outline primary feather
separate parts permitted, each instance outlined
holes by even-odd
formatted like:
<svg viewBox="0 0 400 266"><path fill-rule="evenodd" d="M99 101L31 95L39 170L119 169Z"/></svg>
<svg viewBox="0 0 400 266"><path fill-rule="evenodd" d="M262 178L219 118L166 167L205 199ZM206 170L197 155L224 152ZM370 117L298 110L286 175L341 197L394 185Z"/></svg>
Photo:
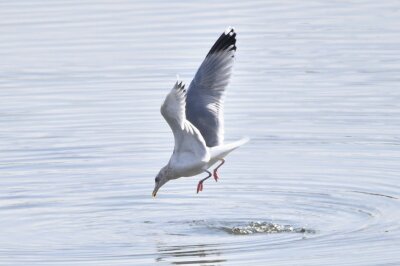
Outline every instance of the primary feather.
<svg viewBox="0 0 400 266"><path fill-rule="evenodd" d="M233 28L228 28L219 38L210 50L197 72L189 87L187 95L187 103L186 114L187 118L201 133L208 147L211 147L223 144L224 138L224 128L223 109L224 93L229 81L234 61L234 57L236 49L236 34Z"/></svg>

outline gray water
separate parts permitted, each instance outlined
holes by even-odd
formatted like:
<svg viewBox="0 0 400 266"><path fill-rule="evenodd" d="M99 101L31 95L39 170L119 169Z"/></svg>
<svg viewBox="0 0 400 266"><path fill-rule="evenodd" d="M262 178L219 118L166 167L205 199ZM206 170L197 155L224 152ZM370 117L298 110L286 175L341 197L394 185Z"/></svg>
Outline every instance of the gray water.
<svg viewBox="0 0 400 266"><path fill-rule="evenodd" d="M189 2L167 1L45 1L1 1L0 9L0 265L304 265L400 265L400 3L396 1L214 1ZM161 189L156 199L151 198L155 174L168 160L173 148L172 134L158 110L166 94L174 84L176 73L188 83L216 38L229 25L236 26L238 50L234 73L225 104L226 140L235 140L248 135L252 141L230 155L220 171L220 182L206 181L203 193L196 194L196 185L201 176L176 180Z"/></svg>

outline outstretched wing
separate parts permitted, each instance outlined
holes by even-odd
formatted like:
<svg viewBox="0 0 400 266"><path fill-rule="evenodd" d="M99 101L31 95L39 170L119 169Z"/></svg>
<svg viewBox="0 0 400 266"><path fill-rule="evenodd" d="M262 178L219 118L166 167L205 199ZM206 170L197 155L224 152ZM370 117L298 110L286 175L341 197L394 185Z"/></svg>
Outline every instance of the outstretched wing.
<svg viewBox="0 0 400 266"><path fill-rule="evenodd" d="M185 110L187 93L185 89L185 85L177 81L170 93L167 95L165 100L161 107L161 113L169 125L173 133L175 142L174 153L175 156L194 156L194 159L202 159L207 154L207 150L205 142L201 134L190 122L186 120Z"/></svg>
<svg viewBox="0 0 400 266"><path fill-rule="evenodd" d="M184 83L182 86L182 82L177 81L174 86L170 93L167 95L165 100L161 107L161 113L169 125L173 132L178 131L183 129L186 118L185 112L186 100L186 94L187 96Z"/></svg>
<svg viewBox="0 0 400 266"><path fill-rule="evenodd" d="M190 85L187 96L187 103L186 114L187 118L201 133L205 140L208 147L211 147L223 144L224 134L223 107L224 93L229 81L234 61L234 57L236 49L236 34L233 28L228 28L219 38L213 46L202 63Z"/></svg>

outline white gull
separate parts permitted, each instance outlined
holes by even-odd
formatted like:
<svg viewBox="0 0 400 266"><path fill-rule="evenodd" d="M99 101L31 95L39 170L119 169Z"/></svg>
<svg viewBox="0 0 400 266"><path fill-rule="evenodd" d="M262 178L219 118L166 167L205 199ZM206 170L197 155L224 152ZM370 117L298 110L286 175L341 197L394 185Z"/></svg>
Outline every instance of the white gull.
<svg viewBox="0 0 400 266"><path fill-rule="evenodd" d="M155 187L152 194L154 198L158 191L164 184L173 179L192 176L205 172L209 175L198 182L197 193L203 189L203 182L212 176L217 182L218 178L217 170L225 162L224 158L232 151L247 142L248 137L235 142L224 144L224 131L223 108L224 93L229 81L233 65L236 48L236 34L233 28L229 27L219 38L213 46L202 63L190 85L187 91L185 85L178 79L171 91L167 96L161 108L161 113L169 125L173 132L175 144L173 153L167 165L162 168L155 179ZM208 169L219 161L220 162L212 174Z"/></svg>

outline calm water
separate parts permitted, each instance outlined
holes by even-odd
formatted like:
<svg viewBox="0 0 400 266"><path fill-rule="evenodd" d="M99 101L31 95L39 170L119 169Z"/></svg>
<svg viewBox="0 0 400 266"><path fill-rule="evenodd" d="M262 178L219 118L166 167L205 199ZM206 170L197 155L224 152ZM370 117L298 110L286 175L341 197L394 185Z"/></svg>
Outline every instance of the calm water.
<svg viewBox="0 0 400 266"><path fill-rule="evenodd" d="M395 1L258 1L186 2L182 5L175 1L35 1L1 1L0 9L0 265L249 265L400 265L400 3ZM150 198L156 173L168 160L173 147L172 134L159 113L159 107L178 74L188 83L217 36L229 25L235 26L238 36L238 51L234 74L226 102L226 139L235 140L246 135L252 138L250 143L231 154L221 171L220 182L207 182L201 195L194 193L200 176L168 183L155 199Z"/></svg>

